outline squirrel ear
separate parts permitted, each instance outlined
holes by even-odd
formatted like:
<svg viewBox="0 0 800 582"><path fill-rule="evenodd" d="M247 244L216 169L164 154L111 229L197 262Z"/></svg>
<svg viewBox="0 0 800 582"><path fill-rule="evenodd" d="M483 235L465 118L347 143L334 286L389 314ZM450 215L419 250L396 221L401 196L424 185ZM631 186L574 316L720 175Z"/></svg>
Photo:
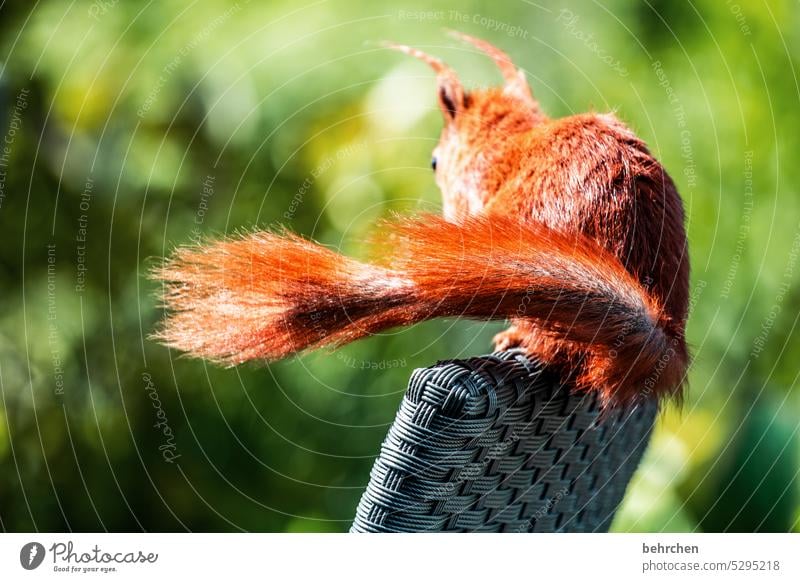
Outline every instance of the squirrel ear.
<svg viewBox="0 0 800 582"><path fill-rule="evenodd" d="M438 81L438 98L440 107L447 121L449 121L455 118L458 112L463 109L465 102L465 97L463 88L456 78L454 83L454 80L448 76L444 76L440 74Z"/></svg>
<svg viewBox="0 0 800 582"><path fill-rule="evenodd" d="M493 59L505 79L505 92L512 94L535 107L537 104L531 93L530 89L525 79L524 71L515 66L506 53L485 41L460 32L450 30L449 34L454 37L471 44L479 50Z"/></svg>
<svg viewBox="0 0 800 582"><path fill-rule="evenodd" d="M404 45L386 42L382 45L392 49L397 50L426 62L437 74L439 104L447 122L451 121L464 106L465 102L465 91L455 72L440 60L414 48Z"/></svg>

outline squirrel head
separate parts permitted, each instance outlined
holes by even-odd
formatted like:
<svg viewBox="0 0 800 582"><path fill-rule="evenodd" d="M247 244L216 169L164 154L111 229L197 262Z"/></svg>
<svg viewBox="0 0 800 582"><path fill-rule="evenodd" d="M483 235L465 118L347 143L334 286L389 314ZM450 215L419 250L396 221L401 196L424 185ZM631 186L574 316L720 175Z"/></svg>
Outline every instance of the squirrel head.
<svg viewBox="0 0 800 582"><path fill-rule="evenodd" d="M517 68L505 53L487 42L461 33L453 32L454 36L469 43L492 58L505 79L504 86L465 90L455 72L440 60L416 49L403 45L391 44L387 46L423 60L437 73L437 89L438 101L444 120L444 125L438 145L433 151L432 164L437 183L442 193L445 219L456 223L468 216L479 213L496 189L487 185L506 177L497 175L514 170L508 166L520 155L515 149L515 135L522 134L546 119L532 95L522 70Z"/></svg>

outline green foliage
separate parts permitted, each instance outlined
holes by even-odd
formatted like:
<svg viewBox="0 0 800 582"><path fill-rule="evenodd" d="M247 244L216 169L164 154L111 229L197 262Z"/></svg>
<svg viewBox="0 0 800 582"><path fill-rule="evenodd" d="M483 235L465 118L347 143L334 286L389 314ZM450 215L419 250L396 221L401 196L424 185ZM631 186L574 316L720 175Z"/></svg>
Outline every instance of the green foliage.
<svg viewBox="0 0 800 582"><path fill-rule="evenodd" d="M430 70L376 44L386 38L421 46L450 62L470 85L496 83L498 76L486 58L443 35L443 27L461 29L504 47L525 70L537 96L551 115L612 108L647 140L679 185L687 210L693 270L693 312L689 332L695 355L688 400L682 411L667 410L615 523L619 531L798 531L798 453L797 342L800 166L792 162L798 149L797 10L791 3L651 2L568 3L551 8L520 2L373 2L354 0L307 3L204 0L192 4L44 1L0 8L0 130L9 146L0 184L0 294L0 526L6 530L185 530L345 531L411 370L447 358L486 353L499 324L437 321L365 340L335 353L317 353L274 365L223 370L178 357L145 338L161 317L146 270L174 246L198 238L280 223L357 257L374 220L393 211L437 208L439 199L428 164L440 125Z"/></svg>

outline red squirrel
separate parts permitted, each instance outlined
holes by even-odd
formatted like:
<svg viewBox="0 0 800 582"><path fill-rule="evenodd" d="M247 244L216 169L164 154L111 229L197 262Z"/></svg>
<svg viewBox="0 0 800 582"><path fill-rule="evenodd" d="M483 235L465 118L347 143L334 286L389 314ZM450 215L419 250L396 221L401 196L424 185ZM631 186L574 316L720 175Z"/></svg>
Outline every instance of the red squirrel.
<svg viewBox="0 0 800 582"><path fill-rule="evenodd" d="M640 139L613 114L584 113L559 119L548 119L533 96L522 73L501 50L480 39L458 35L494 60L504 78L504 86L466 91L453 71L438 59L404 45L389 45L428 63L437 73L438 101L445 123L431 164L443 196L444 216L425 214L385 222L374 243L378 258L372 263L359 262L289 232L260 232L179 249L153 275L164 283L163 300L170 313L155 337L165 344L199 357L230 365L256 359L275 361L305 349L340 345L394 326L406 326L441 316L511 320L513 326L495 337L496 349L518 348L556 372L577 390L596 391L606 406L624 405L647 395L681 397L689 357L684 335L687 314L689 265L682 203L672 180Z"/></svg>

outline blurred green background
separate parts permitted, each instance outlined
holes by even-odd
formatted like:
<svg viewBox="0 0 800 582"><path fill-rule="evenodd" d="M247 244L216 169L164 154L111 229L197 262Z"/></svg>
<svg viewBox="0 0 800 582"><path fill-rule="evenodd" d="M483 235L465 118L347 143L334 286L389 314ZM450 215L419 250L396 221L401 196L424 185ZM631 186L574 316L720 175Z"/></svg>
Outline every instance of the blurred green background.
<svg viewBox="0 0 800 582"><path fill-rule="evenodd" d="M471 86L499 82L490 62L443 32L451 27L485 38L504 48L524 69L544 109L555 117L591 109L616 111L648 142L673 176L686 202L691 249L693 311L689 333L695 356L686 406L663 414L647 456L613 525L616 531L798 531L800 401L798 397L800 285L800 166L797 162L800 120L800 13L795 2L666 1L589 3L316 1L74 2L49 0L0 4L0 290L0 526L4 530L174 530L345 531L412 369L441 359L486 353L499 325L439 320L365 340L334 353L316 353L278 364L225 370L185 359L145 339L161 317L146 270L174 246L202 237L280 223L357 257L373 221L391 211L438 208L440 201L428 163L440 126L432 73L421 63L379 47L384 38L410 43L446 59Z"/></svg>

